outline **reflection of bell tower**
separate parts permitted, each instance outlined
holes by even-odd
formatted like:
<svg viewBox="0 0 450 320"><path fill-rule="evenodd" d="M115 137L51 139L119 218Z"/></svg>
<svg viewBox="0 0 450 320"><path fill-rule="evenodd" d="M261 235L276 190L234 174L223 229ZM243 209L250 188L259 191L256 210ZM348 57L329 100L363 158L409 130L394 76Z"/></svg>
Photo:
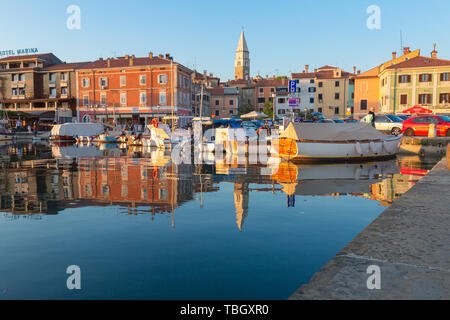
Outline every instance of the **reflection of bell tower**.
<svg viewBox="0 0 450 320"><path fill-rule="evenodd" d="M239 230L242 230L245 218L247 217L248 212L249 192L248 187L248 183L235 183L234 188L234 199L236 211L236 222L238 226Z"/></svg>
<svg viewBox="0 0 450 320"><path fill-rule="evenodd" d="M250 64L249 53L243 30L242 30L240 38L236 52L235 67L235 79L243 79L248 80L250 77Z"/></svg>

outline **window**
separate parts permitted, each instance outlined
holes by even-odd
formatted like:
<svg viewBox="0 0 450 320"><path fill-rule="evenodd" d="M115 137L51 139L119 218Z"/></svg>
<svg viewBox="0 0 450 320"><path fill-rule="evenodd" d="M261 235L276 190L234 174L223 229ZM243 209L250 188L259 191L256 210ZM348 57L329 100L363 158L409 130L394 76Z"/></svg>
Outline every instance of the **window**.
<svg viewBox="0 0 450 320"><path fill-rule="evenodd" d="M300 93L301 92L301 88L299 87L297 87L297 92Z"/></svg>
<svg viewBox="0 0 450 320"><path fill-rule="evenodd" d="M340 94L339 93L335 93L335 100L339 100L340 98Z"/></svg>
<svg viewBox="0 0 450 320"><path fill-rule="evenodd" d="M168 76L166 74L162 74L158 76L158 80L159 84L167 84L168 82Z"/></svg>
<svg viewBox="0 0 450 320"><path fill-rule="evenodd" d="M146 83L146 76L144 75L140 75L140 85L145 85Z"/></svg>
<svg viewBox="0 0 450 320"><path fill-rule="evenodd" d="M263 96L262 98L258 98L257 101L259 103L265 103L265 99Z"/></svg>
<svg viewBox="0 0 450 320"><path fill-rule="evenodd" d="M215 110L215 115L218 116L219 116L219 110Z"/></svg>
<svg viewBox="0 0 450 320"><path fill-rule="evenodd" d="M100 104L104 106L105 104L106 106L106 99L107 101L106 97L106 93L102 93L100 96Z"/></svg>
<svg viewBox="0 0 450 320"><path fill-rule="evenodd" d="M450 101L450 93L441 93L439 99L439 103L449 103Z"/></svg>
<svg viewBox="0 0 450 320"><path fill-rule="evenodd" d="M232 115L233 114L233 110L229 110L229 113Z"/></svg>
<svg viewBox="0 0 450 320"><path fill-rule="evenodd" d="M161 105L165 105L166 103L166 92L162 91L159 94L159 104Z"/></svg>
<svg viewBox="0 0 450 320"><path fill-rule="evenodd" d="M440 81L450 81L450 73L441 73L440 76Z"/></svg>
<svg viewBox="0 0 450 320"><path fill-rule="evenodd" d="M318 82L318 85L320 88L323 87L323 82Z"/></svg>
<svg viewBox="0 0 450 320"><path fill-rule="evenodd" d="M106 87L107 85L107 78L101 77L99 80L99 84L101 88Z"/></svg>
<svg viewBox="0 0 450 320"><path fill-rule="evenodd" d="M323 110L322 107L320 107L317 109L319 113L322 113Z"/></svg>
<svg viewBox="0 0 450 320"><path fill-rule="evenodd" d="M285 103L285 99L283 98L279 98L278 101L278 103Z"/></svg>
<svg viewBox="0 0 450 320"><path fill-rule="evenodd" d="M419 82L431 82L432 80L432 74L420 74L419 77Z"/></svg>
<svg viewBox="0 0 450 320"><path fill-rule="evenodd" d="M141 92L140 95L140 104L142 105L146 105L147 101L146 100L146 94L145 92Z"/></svg>
<svg viewBox="0 0 450 320"><path fill-rule="evenodd" d="M313 104L314 102L314 98L310 98L310 103Z"/></svg>
<svg viewBox="0 0 450 320"><path fill-rule="evenodd" d="M89 104L89 97L88 95L84 95L83 98L83 106L88 106Z"/></svg>
<svg viewBox="0 0 450 320"><path fill-rule="evenodd" d="M367 110L368 102L367 100L361 100L360 103L360 110Z"/></svg>
<svg viewBox="0 0 450 320"><path fill-rule="evenodd" d="M18 74L12 74L12 81L18 81L19 77Z"/></svg>
<svg viewBox="0 0 450 320"><path fill-rule="evenodd" d="M431 104L432 95L430 94L419 94L419 104Z"/></svg>
<svg viewBox="0 0 450 320"><path fill-rule="evenodd" d="M49 81L51 82L55 82L56 80L56 75L54 73L50 73L49 76Z"/></svg>
<svg viewBox="0 0 450 320"><path fill-rule="evenodd" d="M309 87L308 90L308 92L312 93L316 92L316 88L314 87Z"/></svg>
<svg viewBox="0 0 450 320"><path fill-rule="evenodd" d="M400 104L402 105L406 105L407 103L407 96L406 94L402 94L401 96L400 94Z"/></svg>
<svg viewBox="0 0 450 320"><path fill-rule="evenodd" d="M230 99L229 102L230 107L231 106L234 105L234 100Z"/></svg>
<svg viewBox="0 0 450 320"><path fill-rule="evenodd" d="M220 105L220 100L215 100L215 105L218 106Z"/></svg>
<svg viewBox="0 0 450 320"><path fill-rule="evenodd" d="M339 114L340 110L339 111L339 107L335 107L334 110L334 112L336 115Z"/></svg>
<svg viewBox="0 0 450 320"><path fill-rule="evenodd" d="M319 102L322 102L323 100L323 95L322 94L318 94L318 98Z"/></svg>
<svg viewBox="0 0 450 320"><path fill-rule="evenodd" d="M126 86L126 76L124 75L122 76L120 76L120 85L121 87Z"/></svg>
<svg viewBox="0 0 450 320"><path fill-rule="evenodd" d="M67 87L62 87L61 90L61 94L66 95L68 94L68 90Z"/></svg>
<svg viewBox="0 0 450 320"><path fill-rule="evenodd" d="M340 82L339 81L335 81L335 87L339 87L340 86Z"/></svg>
<svg viewBox="0 0 450 320"><path fill-rule="evenodd" d="M67 81L67 73L61 73L60 76L60 80L63 81Z"/></svg>
<svg viewBox="0 0 450 320"><path fill-rule="evenodd" d="M51 88L50 91L49 96L53 98L56 97L56 88Z"/></svg>
<svg viewBox="0 0 450 320"><path fill-rule="evenodd" d="M120 96L120 101L121 105L126 105L127 103L127 93L121 93Z"/></svg>
<svg viewBox="0 0 450 320"><path fill-rule="evenodd" d="M12 96L17 96L18 95L18 91L15 87L13 90L12 88Z"/></svg>
<svg viewBox="0 0 450 320"><path fill-rule="evenodd" d="M90 86L90 79L88 78L83 78L82 81L82 87L86 88Z"/></svg>
<svg viewBox="0 0 450 320"><path fill-rule="evenodd" d="M259 88L259 93L264 93L264 88Z"/></svg>
<svg viewBox="0 0 450 320"><path fill-rule="evenodd" d="M410 83L411 81L411 76L409 75L400 75L398 78L398 82L401 83Z"/></svg>
<svg viewBox="0 0 450 320"><path fill-rule="evenodd" d="M275 88L270 88L271 93L273 93L275 90Z"/></svg>
<svg viewBox="0 0 450 320"><path fill-rule="evenodd" d="M313 79L311 79L310 82L312 84L316 81Z"/></svg>

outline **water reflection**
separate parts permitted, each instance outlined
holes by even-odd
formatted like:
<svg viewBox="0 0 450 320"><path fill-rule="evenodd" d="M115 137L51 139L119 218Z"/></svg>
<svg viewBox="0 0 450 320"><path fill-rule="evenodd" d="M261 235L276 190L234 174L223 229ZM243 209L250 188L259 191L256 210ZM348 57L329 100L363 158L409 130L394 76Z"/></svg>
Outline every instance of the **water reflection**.
<svg viewBox="0 0 450 320"><path fill-rule="evenodd" d="M227 199L234 202L237 228L242 231L249 210L250 194L256 192L282 193L286 195L286 207L296 207L296 196L331 196L336 197L347 195L376 200L383 206L388 206L409 189L432 167L437 160L427 162L417 157L403 157L396 160L358 164L297 165L290 163L280 163L275 159L265 166L251 165L240 162L228 164L220 162L210 165L174 165L168 153L160 150L144 150L138 147L123 150L116 145L88 146L51 146L43 144L27 144L2 147L0 186L1 201L0 210L16 215L57 214L64 209L91 206L119 206L122 212L130 215L149 214L153 220L156 214L172 214L172 227L176 226L174 212L185 203L199 200L201 209L207 201L207 193L220 192L220 184L225 182L234 183L234 199Z"/></svg>

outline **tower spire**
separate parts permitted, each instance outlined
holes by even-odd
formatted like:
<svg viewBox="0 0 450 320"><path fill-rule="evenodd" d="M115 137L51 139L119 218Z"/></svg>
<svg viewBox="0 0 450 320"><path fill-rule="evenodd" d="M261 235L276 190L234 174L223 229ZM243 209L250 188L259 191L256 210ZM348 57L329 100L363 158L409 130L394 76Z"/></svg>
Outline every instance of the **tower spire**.
<svg viewBox="0 0 450 320"><path fill-rule="evenodd" d="M249 80L250 76L250 65L249 52L247 44L244 33L244 29L242 28L240 37L238 45L236 50L235 69L235 79L242 79Z"/></svg>

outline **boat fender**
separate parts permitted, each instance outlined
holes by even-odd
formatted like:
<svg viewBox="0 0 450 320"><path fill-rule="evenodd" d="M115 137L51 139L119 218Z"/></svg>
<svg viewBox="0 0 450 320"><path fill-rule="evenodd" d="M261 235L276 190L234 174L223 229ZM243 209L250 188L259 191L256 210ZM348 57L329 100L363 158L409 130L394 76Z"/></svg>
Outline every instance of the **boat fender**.
<svg viewBox="0 0 450 320"><path fill-rule="evenodd" d="M356 149L357 154L361 155L363 154L362 149L360 142L356 142L355 147L355 151Z"/></svg>
<svg viewBox="0 0 450 320"><path fill-rule="evenodd" d="M158 120L157 118L153 118L151 122L151 124L154 128L158 128Z"/></svg>
<svg viewBox="0 0 450 320"><path fill-rule="evenodd" d="M355 180L359 180L361 175L362 168L359 165L358 168L357 166L355 170L355 174L354 176Z"/></svg>
<svg viewBox="0 0 450 320"><path fill-rule="evenodd" d="M376 143L372 141L369 143L370 149L374 154L377 154L378 152L378 148L376 144L374 144Z"/></svg>
<svg viewBox="0 0 450 320"><path fill-rule="evenodd" d="M392 153L393 150L391 149L388 142L387 141L383 141L383 146L385 150L389 153Z"/></svg>
<svg viewBox="0 0 450 320"><path fill-rule="evenodd" d="M155 168L153 171L153 177L154 179L158 178L158 172L159 174L158 169Z"/></svg>

